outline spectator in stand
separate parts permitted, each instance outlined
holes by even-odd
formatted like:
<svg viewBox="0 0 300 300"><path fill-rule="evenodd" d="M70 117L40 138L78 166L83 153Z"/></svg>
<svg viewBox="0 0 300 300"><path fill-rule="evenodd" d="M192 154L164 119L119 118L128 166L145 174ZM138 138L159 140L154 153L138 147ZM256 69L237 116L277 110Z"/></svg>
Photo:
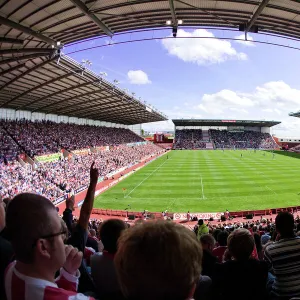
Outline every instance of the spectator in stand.
<svg viewBox="0 0 300 300"><path fill-rule="evenodd" d="M9 264L11 261L12 263L14 253L11 244L11 243L1 236L0 237L0 299L6 299L5 291L4 286L4 276L5 270ZM0 199L0 233L5 227L5 204L1 198Z"/></svg>
<svg viewBox="0 0 300 300"><path fill-rule="evenodd" d="M98 244L99 242L96 236L96 231L93 229L92 228L89 232L89 234L87 240L86 247L90 247L96 251L94 252L98 252Z"/></svg>
<svg viewBox="0 0 300 300"><path fill-rule="evenodd" d="M122 299L123 297L118 282L115 268L114 263L114 258L117 251L117 246L118 240L122 232L127 228L126 224L122 221L118 219L111 219L102 223L100 230L100 237L103 244L104 248L103 252L98 255L93 255L91 258L91 272L93 280L97 289L97 293L100 299L104 298L115 299Z"/></svg>
<svg viewBox="0 0 300 300"><path fill-rule="evenodd" d="M266 300L266 287L268 272L266 263L250 258L255 245L254 238L248 230L241 228L231 232L228 238L228 247L229 253L232 259L222 264L217 265L213 277L213 283L214 299L228 299L259 300Z"/></svg>
<svg viewBox="0 0 300 300"><path fill-rule="evenodd" d="M200 237L205 234L208 234L209 233L209 229L207 225L203 223L205 222L201 219L199 220L198 221L197 236L197 238L200 242Z"/></svg>
<svg viewBox="0 0 300 300"><path fill-rule="evenodd" d="M200 277L201 269L202 251L200 243L197 241L194 234L183 226L169 221L144 222L138 226L131 227L122 234L119 241L119 247L115 259L115 264L117 273L123 294L127 299L160 300L185 300L193 298L194 292Z"/></svg>
<svg viewBox="0 0 300 300"><path fill-rule="evenodd" d="M201 149L206 148L206 143L202 141L203 138L201 129L185 129L181 130L176 130L175 137L175 143L173 146L174 149Z"/></svg>
<svg viewBox="0 0 300 300"><path fill-rule="evenodd" d="M94 167L96 162L93 162L90 167L90 183L87 192L86 196L80 210L80 215L78 220L73 227L72 221L73 219L72 212L74 209L75 201L75 197L71 197L67 199L66 204L66 208L63 214L63 218L67 226L71 230L72 234L68 240L67 243L80 250L81 252L86 253L86 243L88 235L88 230L89 222L94 202L96 186L98 181L99 173L98 169ZM78 290L84 292L88 291L90 292L94 292L95 288L91 278L88 272L85 259L81 261L80 270L81 276L79 282Z"/></svg>
<svg viewBox="0 0 300 300"><path fill-rule="evenodd" d="M16 261L11 264L6 271L5 282L6 293L8 300L25 299L43 300L50 299L90 299L90 298L76 292L80 274L78 270L82 260L82 253L71 246L65 246L64 241L67 233L62 224L54 205L48 199L36 194L24 193L17 196L9 203L7 214L7 228L10 235L13 247L16 257ZM60 269L60 276L55 280L55 273Z"/></svg>
<svg viewBox="0 0 300 300"><path fill-rule="evenodd" d="M300 238L295 236L294 229L295 228L293 215L288 212L280 212L275 219L276 229L278 235L277 241L267 246L264 253L264 257L269 266L269 277L268 285L271 291L271 295L280 299L289 299L293 297L300 297L300 287L299 283L300 277Z"/></svg>
<svg viewBox="0 0 300 300"><path fill-rule="evenodd" d="M255 242L256 249L257 251L258 259L262 261L264 256L263 250L261 242L261 238L259 234L258 233L254 233L253 235Z"/></svg>
<svg viewBox="0 0 300 300"><path fill-rule="evenodd" d="M219 263L222 263L223 261L223 257L225 252L227 248L227 243L228 235L227 231L221 231L217 236L217 241L219 246L214 249L213 248L212 254L216 257L217 257Z"/></svg>
<svg viewBox="0 0 300 300"><path fill-rule="evenodd" d="M202 275L206 275L207 276L212 277L213 271L217 262L217 258L214 256L212 252L214 248L215 244L215 240L213 236L209 234L205 234L200 237L200 241L202 246L203 251L202 268Z"/></svg>

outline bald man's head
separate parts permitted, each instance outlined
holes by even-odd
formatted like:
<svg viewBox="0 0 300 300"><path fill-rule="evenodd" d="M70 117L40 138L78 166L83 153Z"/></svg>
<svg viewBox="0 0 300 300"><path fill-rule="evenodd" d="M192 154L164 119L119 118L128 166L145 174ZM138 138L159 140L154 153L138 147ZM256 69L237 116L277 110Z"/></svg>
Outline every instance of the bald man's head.
<svg viewBox="0 0 300 300"><path fill-rule="evenodd" d="M53 217L56 213L55 207L50 200L37 194L29 193L22 193L13 198L9 203L6 216L6 224L17 259L18 260L24 263L32 263L34 260L34 244L40 237L52 233Z"/></svg>

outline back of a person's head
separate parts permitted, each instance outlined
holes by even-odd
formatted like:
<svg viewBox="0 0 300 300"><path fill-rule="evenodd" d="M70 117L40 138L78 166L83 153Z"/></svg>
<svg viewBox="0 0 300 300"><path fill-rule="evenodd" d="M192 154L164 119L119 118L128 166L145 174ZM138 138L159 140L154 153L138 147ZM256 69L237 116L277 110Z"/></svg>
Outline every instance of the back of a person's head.
<svg viewBox="0 0 300 300"><path fill-rule="evenodd" d="M222 231L220 229L216 229L213 231L213 235L215 239L216 240L217 240L218 234Z"/></svg>
<svg viewBox="0 0 300 300"><path fill-rule="evenodd" d="M29 193L23 193L14 197L9 203L6 215L6 225L15 253L17 260L18 260L24 263L33 263L34 259L34 243L42 236L51 233L52 229L52 223L50 213L51 211L56 213L55 207L50 200L37 194Z"/></svg>
<svg viewBox="0 0 300 300"><path fill-rule="evenodd" d="M211 234L205 234L200 237L200 241L203 247L204 250L204 248L208 249L213 250L214 246L215 246L215 242L216 242L214 238Z"/></svg>
<svg viewBox="0 0 300 300"><path fill-rule="evenodd" d="M276 231L282 236L289 236L293 235L294 227L294 219L293 215L288 212L281 212L276 216L275 223L276 227Z"/></svg>
<svg viewBox="0 0 300 300"><path fill-rule="evenodd" d="M204 224L204 221L201 219L198 220L198 225L200 226Z"/></svg>
<svg viewBox="0 0 300 300"><path fill-rule="evenodd" d="M119 240L119 248L115 258L115 264L121 287L125 297L129 299L160 300L185 300L192 296L193 289L199 279L201 271L202 252L201 245L197 240L193 232L181 225L165 221L151 221L140 225L132 227L123 233Z"/></svg>
<svg viewBox="0 0 300 300"><path fill-rule="evenodd" d="M217 236L217 241L220 247L221 246L225 246L227 245L228 233L227 231L221 231Z"/></svg>
<svg viewBox="0 0 300 300"><path fill-rule="evenodd" d="M117 219L110 219L108 220L103 222L100 227L100 238L105 250L112 254L116 253L117 249L117 243L120 236L123 230L127 229L126 223L121 220Z"/></svg>
<svg viewBox="0 0 300 300"><path fill-rule="evenodd" d="M235 260L241 261L250 259L249 258L252 253L255 244L254 239L250 232L246 229L243 228L237 229L230 234L227 240L227 244L229 252L233 256Z"/></svg>

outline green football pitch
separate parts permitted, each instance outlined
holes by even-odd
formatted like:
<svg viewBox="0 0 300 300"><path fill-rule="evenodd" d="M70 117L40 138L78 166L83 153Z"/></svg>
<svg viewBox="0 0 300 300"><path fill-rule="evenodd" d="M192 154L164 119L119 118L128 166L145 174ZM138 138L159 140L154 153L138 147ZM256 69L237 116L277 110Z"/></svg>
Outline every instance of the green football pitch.
<svg viewBox="0 0 300 300"><path fill-rule="evenodd" d="M231 211L248 210L285 207L289 206L300 205L300 181L299 177L300 171L300 155L291 153L276 152L273 159L273 153L264 151L252 151L246 150L242 151L224 150L203 150L197 151L189 150L168 152L168 157L164 155L136 172L96 198L94 208L124 209L129 208L133 211L141 211L146 210L151 211L188 212L219 212L227 210ZM122 188L127 188L124 193Z"/></svg>

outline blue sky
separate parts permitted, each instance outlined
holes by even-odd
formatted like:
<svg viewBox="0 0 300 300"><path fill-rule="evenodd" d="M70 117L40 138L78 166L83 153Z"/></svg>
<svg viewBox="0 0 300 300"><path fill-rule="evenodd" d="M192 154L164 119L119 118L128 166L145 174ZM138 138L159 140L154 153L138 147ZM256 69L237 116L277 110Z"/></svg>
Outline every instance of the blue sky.
<svg viewBox="0 0 300 300"><path fill-rule="evenodd" d="M283 123L273 129L273 133L281 137L288 136L300 137L300 119L287 116L289 112L300 110L300 51L280 47L247 42L211 39L199 39L194 37L236 37L242 34L238 32L198 29L189 30L183 28L178 30L178 36L193 38L167 39L119 44L114 44L124 41L131 41L137 39L157 37L167 37L171 34L170 30L118 35L111 40L107 38L90 41L71 46L65 47L64 54L95 46L108 45L106 46L70 54L75 60L89 59L92 63L91 69L97 73L104 72L108 74L107 79L111 81L117 79L120 83L120 88L126 88L167 115L170 119L175 118L255 119L278 120ZM248 38L268 42L274 42L291 46L300 47L298 43L267 36L251 34ZM168 130L173 128L172 121L146 124L142 127L148 130Z"/></svg>

